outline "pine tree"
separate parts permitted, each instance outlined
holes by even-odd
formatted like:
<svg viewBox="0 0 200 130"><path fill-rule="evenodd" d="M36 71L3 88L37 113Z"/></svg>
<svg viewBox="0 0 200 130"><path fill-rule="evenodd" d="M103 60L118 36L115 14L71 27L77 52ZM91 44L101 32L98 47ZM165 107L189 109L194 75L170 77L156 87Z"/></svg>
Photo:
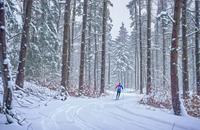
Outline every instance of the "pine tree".
<svg viewBox="0 0 200 130"><path fill-rule="evenodd" d="M140 94L144 93L143 92L143 66L142 68L143 64L142 59L143 61L142 54L142 49L143 51L142 46L142 20L141 16L142 18L141 13L141 0L139 0L139 36L140 50Z"/></svg>
<svg viewBox="0 0 200 130"><path fill-rule="evenodd" d="M175 116L176 115L180 115L181 113L180 103L179 98L179 94L178 77L178 70L177 66L178 58L178 50L177 52L178 46L178 39L180 24L180 19L181 11L182 1L178 0L175 0L174 11L174 18L172 34L171 52L171 62L170 60L171 68L171 88L172 100L172 104Z"/></svg>
<svg viewBox="0 0 200 130"><path fill-rule="evenodd" d="M3 106L6 114L8 114L8 110L12 109L12 93L11 78L9 65L9 61L7 55L6 37L5 26L5 9L4 0L0 0L0 58L1 66L0 64L2 75L3 87L4 91L3 96Z"/></svg>
<svg viewBox="0 0 200 130"><path fill-rule="evenodd" d="M105 53L106 49L106 34L107 18L107 0L104 0L103 3L103 20L102 24L103 22L102 27L103 28L102 31L103 31L102 34L102 55L101 59L102 57L101 64L101 81L100 94L104 93L105 83L105 76L106 60L106 54L105 56L106 52Z"/></svg>
<svg viewBox="0 0 200 130"><path fill-rule="evenodd" d="M147 15L148 13L147 18L147 89L146 93L147 95L151 93L151 86L152 88L151 79L151 0L148 0L147 5Z"/></svg>
<svg viewBox="0 0 200 130"><path fill-rule="evenodd" d="M8 7L7 8L5 11L6 23L7 32L8 32L6 36L7 44L10 47L7 49L7 53L10 59L13 69L13 71L16 71L17 67L18 59L19 48L20 48L19 44L15 44L17 43L20 43L21 27L20 22L21 24L21 19L17 18L18 15L21 15L21 10L18 8L17 7L15 3L17 1L9 0L4 1L7 2L4 4Z"/></svg>
<svg viewBox="0 0 200 130"><path fill-rule="evenodd" d="M24 19L22 34L21 40L21 44L19 60L18 71L16 79L16 85L19 87L23 88L24 84L24 80L25 66L26 57L28 42L29 44L29 31L31 18L32 6L33 0L24 0L24 6L25 4L24 13L24 17L23 21Z"/></svg>
<svg viewBox="0 0 200 130"><path fill-rule="evenodd" d="M80 59L80 63L79 78L79 95L82 95L83 93L84 77L84 71L85 57L84 59L85 55L85 51L86 37L86 31L87 21L87 17L88 13L87 15L88 9L88 0L84 0L83 15L82 27L81 40L81 46Z"/></svg>
<svg viewBox="0 0 200 130"><path fill-rule="evenodd" d="M119 35L116 39L115 42L112 47L114 51L113 50L113 55L115 63L114 62L115 67L113 69L114 72L117 72L114 74L118 76L118 81L123 82L124 86L125 84L125 80L124 80L126 76L124 75L127 74L132 68L131 64L132 65L130 52L131 46L129 39L128 32L123 23L122 22L122 26L120 28Z"/></svg>
<svg viewBox="0 0 200 130"><path fill-rule="evenodd" d="M26 79L36 80L41 82L45 81L49 81L53 79L57 79L57 75L56 74L60 73L61 59L62 61L61 54L61 50L60 52L61 47L60 43L62 35L60 27L60 13L60 6L57 0L44 0L42 1L34 1L33 6L34 10L32 10L32 14L30 30L30 45L28 50L27 50L26 71ZM54 3L52 4L49 3Z"/></svg>
<svg viewBox="0 0 200 130"><path fill-rule="evenodd" d="M76 16L76 12L77 8L76 10L77 2L76 0L73 0L73 6L72 19L72 32L71 30L72 36L72 41L71 39L72 43L71 44L72 48L71 49L73 50L74 41L75 31L74 32L75 28Z"/></svg>
<svg viewBox="0 0 200 130"><path fill-rule="evenodd" d="M70 50L70 16L71 12L70 8L71 0L66 0L65 8L64 23L63 42L63 46L62 63L62 76L61 85L67 90L69 86L69 66L70 62L69 64Z"/></svg>
<svg viewBox="0 0 200 130"><path fill-rule="evenodd" d="M183 96L185 99L188 95L189 91L189 87L188 83L189 85L188 81L189 83L188 70L188 50L187 35L187 16L186 18L187 14L187 0L183 0L182 18L182 40L183 44L182 49L183 47L182 54L183 52L182 60L182 64L183 68L182 72L183 80Z"/></svg>
<svg viewBox="0 0 200 130"><path fill-rule="evenodd" d="M94 29L94 94L96 94L98 83L97 78L98 72L97 74L98 66L98 46L97 44L98 40L97 31L98 33L97 21L98 15L97 17L98 11L97 13L98 5L97 1L93 1L95 2L94 5L94 22L95 20Z"/></svg>
<svg viewBox="0 0 200 130"><path fill-rule="evenodd" d="M162 21L162 35L163 49L163 80L162 78L163 82L163 88L165 88L166 84L166 42L165 35L166 29L165 29L166 27L166 23L163 17L161 23ZM162 11L166 11L166 1L165 0L161 0L161 7Z"/></svg>
<svg viewBox="0 0 200 130"><path fill-rule="evenodd" d="M199 15L200 17L199 12L199 0L195 0L195 13L196 11L195 17L195 21L196 25L195 30L196 31L195 36L195 47L196 63L196 81L197 91L197 95L200 95L200 56L199 41L199 30L198 32L199 26Z"/></svg>

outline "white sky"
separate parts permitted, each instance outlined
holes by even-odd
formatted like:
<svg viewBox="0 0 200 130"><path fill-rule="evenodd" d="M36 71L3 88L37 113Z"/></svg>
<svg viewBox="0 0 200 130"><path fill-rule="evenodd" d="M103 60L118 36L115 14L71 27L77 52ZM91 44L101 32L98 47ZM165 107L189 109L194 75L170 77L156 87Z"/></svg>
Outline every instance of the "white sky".
<svg viewBox="0 0 200 130"><path fill-rule="evenodd" d="M113 28L111 32L111 33L113 37L113 38L117 38L115 37L118 36L119 30L120 27L122 22L126 25L125 26L129 32L129 34L131 30L130 26L131 20L128 18L130 17L128 8L126 6L130 0L111 0L112 4L113 2L113 7L110 7L111 17L113 21Z"/></svg>

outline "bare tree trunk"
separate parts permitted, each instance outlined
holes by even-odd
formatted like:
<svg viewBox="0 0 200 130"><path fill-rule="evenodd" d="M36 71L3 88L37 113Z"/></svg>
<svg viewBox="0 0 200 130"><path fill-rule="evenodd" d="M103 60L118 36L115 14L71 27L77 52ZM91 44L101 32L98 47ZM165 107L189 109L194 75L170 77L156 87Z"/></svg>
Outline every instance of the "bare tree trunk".
<svg viewBox="0 0 200 130"><path fill-rule="evenodd" d="M73 71L74 67L73 69L74 63L74 54L73 56L74 50L74 46L75 36L75 32L76 18L76 9L77 1L75 0L73 0L72 18L71 31L71 39L70 43L71 41L70 50L70 57L69 61L71 62L69 62L70 68L68 76L69 74L69 79L71 77L73 80L73 76L70 76L70 72L71 73L73 73L74 69ZM70 82L68 83L71 85ZM70 79L68 80L70 81Z"/></svg>
<svg viewBox="0 0 200 130"><path fill-rule="evenodd" d="M124 70L123 75L123 84L125 88L126 85L126 72Z"/></svg>
<svg viewBox="0 0 200 130"><path fill-rule="evenodd" d="M187 0L183 0L182 18L182 40L183 44L182 48L183 46L182 53L183 51L182 58L182 64L183 68L182 72L183 80L183 98L186 98L189 92L189 88L188 83L189 85L188 80L189 82L188 71L188 50L187 35L187 16L186 18L187 14Z"/></svg>
<svg viewBox="0 0 200 130"><path fill-rule="evenodd" d="M90 5L89 10L90 11L89 14L90 17L88 29L88 37L89 35L88 42L88 86L91 87L91 44L92 30L92 5Z"/></svg>
<svg viewBox="0 0 200 130"><path fill-rule="evenodd" d="M67 88L71 87L69 86L70 84L69 80L70 82L70 78L71 64L71 46L70 42L71 44L70 36L69 37L69 44L68 42L69 46L68 44L68 50L67 63L67 78L66 80ZM70 31L69 34L70 35Z"/></svg>
<svg viewBox="0 0 200 130"><path fill-rule="evenodd" d="M123 82L123 78L122 71L120 71L120 82L122 83Z"/></svg>
<svg viewBox="0 0 200 130"><path fill-rule="evenodd" d="M61 15L61 6L62 5L58 4L58 10L59 8L58 13L58 18L56 24L57 32L59 33L60 32L60 28L58 27L60 27Z"/></svg>
<svg viewBox="0 0 200 130"><path fill-rule="evenodd" d="M159 38L158 33L158 21L156 18L155 32L155 44L156 48L155 53L155 70L154 68L155 74L155 80L154 78L155 82L154 80L155 84L155 87L159 86L158 85L158 68L159 70L158 63L158 36Z"/></svg>
<svg viewBox="0 0 200 130"><path fill-rule="evenodd" d="M135 87L133 83L134 81L134 71L131 71L130 78L130 84L133 89L134 87L136 91L137 89L136 85ZM136 78L135 81L136 83Z"/></svg>
<svg viewBox="0 0 200 130"><path fill-rule="evenodd" d="M100 94L104 93L105 83L105 75L106 59L106 54L105 56L106 50L106 32L107 16L107 0L104 0L103 3L103 27L102 42L102 53L101 68L101 83L100 87L101 86L100 90Z"/></svg>
<svg viewBox="0 0 200 130"><path fill-rule="evenodd" d="M98 64L97 61L98 61L98 52L97 52L97 39L96 39L96 34L95 34L95 59L94 59L94 92L96 92L97 89L97 70L98 68L97 68L97 64ZM96 33L96 32L95 32Z"/></svg>
<svg viewBox="0 0 200 130"><path fill-rule="evenodd" d="M82 95L84 82L84 66L85 62L84 64L85 60L84 61L85 54L85 42L86 42L85 38L86 40L85 36L86 32L87 20L87 12L88 4L88 0L84 0L83 15L82 29L81 44L81 48L80 61L79 80L79 95Z"/></svg>
<svg viewBox="0 0 200 130"><path fill-rule="evenodd" d="M151 83L151 0L148 0L147 7L147 18L148 16L147 21L147 88L146 93L148 96L151 92L151 86L152 88Z"/></svg>
<svg viewBox="0 0 200 130"><path fill-rule="evenodd" d="M9 86L9 82L11 82L11 78L9 74L9 69L7 55L6 46L7 48L6 43L6 38L5 34L6 36L5 27L5 10L4 1L0 1L0 44L1 42L0 47L0 57L1 67L2 77L4 93L3 94L3 107L6 113L8 112L6 111L12 109L12 105L11 107L12 101L12 86L10 86L11 84Z"/></svg>
<svg viewBox="0 0 200 130"><path fill-rule="evenodd" d="M71 44L71 48L73 51L74 42L75 28L76 14L76 0L73 0L73 8L72 21L72 32L71 30L72 34L72 39L71 42L72 40Z"/></svg>
<svg viewBox="0 0 200 130"><path fill-rule="evenodd" d="M178 57L178 50L177 52L178 46L178 38L180 25L180 21L181 9L182 1L180 0L175 0L174 13L174 18L172 34L171 52L171 63L170 61L171 67L171 88L172 100L172 104L175 116L176 115L180 115L181 111L180 105L179 94L178 77L178 71L177 67Z"/></svg>
<svg viewBox="0 0 200 130"><path fill-rule="evenodd" d="M135 49L135 88L136 90L139 86L139 62L138 47L138 13L137 6L137 2L135 2L135 9L134 7L135 11L135 32L136 30L135 39L135 44L136 42Z"/></svg>
<svg viewBox="0 0 200 130"><path fill-rule="evenodd" d="M192 56L193 54L192 61L192 70L193 76L192 74L193 79L192 77L192 82L193 92L196 92L196 72L195 65L196 67L195 60L195 56L194 58L195 52L195 48L192 48Z"/></svg>
<svg viewBox="0 0 200 130"><path fill-rule="evenodd" d="M31 19L32 7L33 0L24 0L24 4L26 1L27 3L23 5L25 6L26 5L25 9L23 10L25 11L24 14L24 19L23 19L24 21L22 33L21 42L21 46L20 50L19 59L18 71L16 79L16 85L22 88L23 88L24 84L25 63L26 59L27 46L29 42L29 31Z"/></svg>
<svg viewBox="0 0 200 130"><path fill-rule="evenodd" d="M68 74L69 74L69 65L68 67L69 63L67 62L69 62L70 40L70 12L71 14L70 10L70 6L71 0L66 0L65 8L64 21L63 43L62 65L62 74L61 85L67 90L69 81L66 80L69 80Z"/></svg>
<svg viewBox="0 0 200 130"><path fill-rule="evenodd" d="M100 54L101 54L99 50L100 50L100 44L97 44L96 48L97 46L97 52L96 53L97 57L96 61L97 59L96 69L97 67L96 71L97 75L96 74L97 78L96 76L97 80L97 89L99 89L100 84L100 80L97 79L100 79L100 73L99 75L100 69L99 71L100 64L99 59L100 61ZM99 34L98 36L97 34L97 42L100 43L100 39L99 41L100 37Z"/></svg>
<svg viewBox="0 0 200 130"><path fill-rule="evenodd" d="M87 63L88 59L88 54L89 56L88 51L88 46L86 42L85 46L85 50L83 51L85 51L84 62L84 73L85 71L84 75L84 79L85 83L84 86L88 86L88 61ZM88 32L88 31L89 30L85 31ZM88 22L88 21L87 20L87 22ZM88 26L88 25L87 24L87 26Z"/></svg>
<svg viewBox="0 0 200 130"><path fill-rule="evenodd" d="M142 77L143 79L143 69L142 65L143 67L142 62L142 27L141 12L141 0L139 0L139 34L140 48L140 94L144 93L143 92L143 84L142 81L143 83Z"/></svg>
<svg viewBox="0 0 200 130"><path fill-rule="evenodd" d="M162 33L163 47L163 88L165 88L166 84L166 49L165 34L165 26L164 19L162 19ZM162 11L165 11L165 7L163 7L167 5L164 4L165 0L161 0L161 3Z"/></svg>
<svg viewBox="0 0 200 130"><path fill-rule="evenodd" d="M126 86L130 88L129 83L129 71L125 72L127 73L127 85Z"/></svg>
<svg viewBox="0 0 200 130"><path fill-rule="evenodd" d="M70 26L70 22L71 12L71 6L69 8L69 31L68 29L69 33L68 36L69 34L68 38L69 36L68 48L68 52L67 56L68 54L67 59L67 79L66 80L67 84L67 88L71 87L69 86L70 84L70 78L71 64L71 58L72 50L72 46L71 42L73 41L73 39L71 40L71 33L70 28L71 30ZM70 5L71 4L71 0L67 0L70 1Z"/></svg>
<svg viewBox="0 0 200 130"><path fill-rule="evenodd" d="M158 72L159 68L159 49L158 51L159 45L159 21L160 20L156 19L155 30L155 43L156 47L155 56L156 54L155 59L155 87L156 87L160 86L159 77L159 72L158 74L159 70ZM157 11L157 15L161 12L160 5L161 5L160 2L161 1L163 0L159 0L157 4L157 8L158 6Z"/></svg>
<svg viewBox="0 0 200 130"><path fill-rule="evenodd" d="M111 81L110 83L111 75L111 57L109 52L108 57L108 63L109 61L108 66L108 83L110 89L110 85Z"/></svg>
<svg viewBox="0 0 200 130"><path fill-rule="evenodd" d="M97 66L98 62L97 64L98 60L98 54L97 50L98 52L97 47L97 29L95 25L94 28L94 35L95 49L94 65L94 93L96 93L97 87L97 68L98 70ZM95 5L95 21L96 19L96 3Z"/></svg>
<svg viewBox="0 0 200 130"><path fill-rule="evenodd" d="M199 26L199 0L195 0L195 13L196 11L195 21L196 25L195 30L196 31L195 36L195 42L196 48L195 46L196 51L195 49L196 61L196 79L197 91L197 95L200 95L200 58L199 43L199 30L198 32Z"/></svg>

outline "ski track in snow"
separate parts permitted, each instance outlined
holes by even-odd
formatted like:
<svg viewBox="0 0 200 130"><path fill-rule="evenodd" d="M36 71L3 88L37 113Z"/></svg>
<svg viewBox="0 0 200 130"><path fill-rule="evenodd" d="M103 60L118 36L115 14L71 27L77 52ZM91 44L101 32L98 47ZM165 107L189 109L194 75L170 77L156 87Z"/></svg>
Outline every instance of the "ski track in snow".
<svg viewBox="0 0 200 130"><path fill-rule="evenodd" d="M37 108L32 109L24 108L23 112L27 118L30 123L29 127L25 126L21 127L15 124L11 125L6 125L0 124L0 130L200 130L199 123L200 125L200 119L185 117L176 116L171 113L167 113L170 111L165 111L151 107L139 104L140 96L136 94L132 93L122 93L120 100L115 100L115 93L110 92L110 96L103 97L97 98L81 98L69 97L66 101L62 101L54 100L48 103L47 106L41 106Z"/></svg>
<svg viewBox="0 0 200 130"><path fill-rule="evenodd" d="M131 117L133 118L126 117L122 115L118 114L116 114L120 117L118 118L122 118L127 119L125 120L135 124L136 125L140 126L146 130L151 130L153 129L152 128L156 129L161 130L167 130L172 129L173 125L174 124L166 121L164 121L160 120L153 117L144 116L144 115L131 112L123 108L119 107L116 107L121 110L123 110L120 112L125 113L131 114ZM179 129L182 130L187 129L187 128L180 126L175 125L175 127L181 128ZM162 125L164 124L166 127L163 128ZM151 129L149 127L152 127ZM145 127L146 125L147 127Z"/></svg>
<svg viewBox="0 0 200 130"><path fill-rule="evenodd" d="M51 113L48 117L43 117L41 122L42 124L42 130L67 130L65 129L74 130L135 130L170 130L173 128L173 130L200 130L200 129L190 128L179 124L175 124L169 119L159 118L156 116L149 115L145 115L145 113L138 113L134 112L134 109L139 109L139 104L137 103L138 99L136 96L131 96L114 101L110 95L109 97L97 99L68 98L69 101L64 102L64 105L55 109L55 111ZM133 103L136 108L133 108L133 111L129 111L132 109L126 109L126 104ZM154 112L155 111L147 110L144 111ZM172 117L173 115L168 114ZM173 126L174 125L174 129Z"/></svg>
<svg viewBox="0 0 200 130"><path fill-rule="evenodd" d="M89 124L88 124L79 116L80 112L85 106L79 105L77 105L69 106L73 104L70 104L72 103L68 104L56 109L54 113L49 117L51 118L43 118L42 121L43 130L48 130L52 129L57 130L64 130L70 126L72 125L73 126L73 130L87 130L91 129L92 130L96 129L98 128L94 128L96 127ZM47 123L49 124L46 124ZM67 127L64 127L65 126Z"/></svg>

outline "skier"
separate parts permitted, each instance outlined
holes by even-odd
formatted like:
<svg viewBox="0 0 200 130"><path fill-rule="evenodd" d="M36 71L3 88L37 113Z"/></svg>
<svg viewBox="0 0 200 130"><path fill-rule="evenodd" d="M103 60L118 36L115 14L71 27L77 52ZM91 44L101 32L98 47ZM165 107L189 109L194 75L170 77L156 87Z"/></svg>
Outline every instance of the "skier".
<svg viewBox="0 0 200 130"><path fill-rule="evenodd" d="M116 87L117 91L116 100L118 100L120 96L121 92L123 88L123 87L120 82Z"/></svg>

